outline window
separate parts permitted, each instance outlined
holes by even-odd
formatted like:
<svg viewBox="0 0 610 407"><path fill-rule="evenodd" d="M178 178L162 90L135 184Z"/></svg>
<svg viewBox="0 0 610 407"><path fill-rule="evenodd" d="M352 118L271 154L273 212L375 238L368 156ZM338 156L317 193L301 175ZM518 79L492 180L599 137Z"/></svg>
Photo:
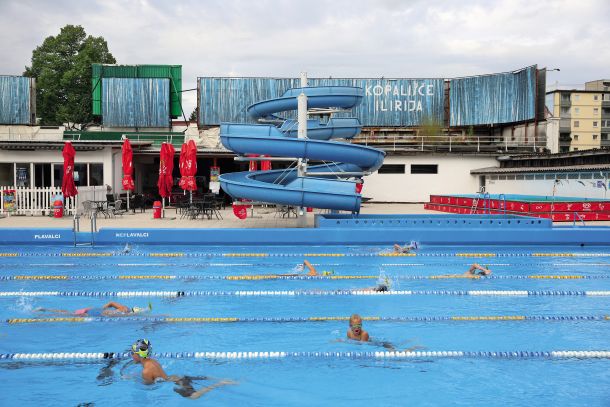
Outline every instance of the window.
<svg viewBox="0 0 610 407"><path fill-rule="evenodd" d="M412 164L411 167L411 174L437 174L438 172L438 165L434 164Z"/></svg>
<svg viewBox="0 0 610 407"><path fill-rule="evenodd" d="M545 179L545 175L543 174L535 174L535 179L538 180L543 180Z"/></svg>
<svg viewBox="0 0 610 407"><path fill-rule="evenodd" d="M593 127L598 127L598 121L593 121Z"/></svg>
<svg viewBox="0 0 610 407"><path fill-rule="evenodd" d="M35 183L35 187L51 187L51 163L35 163L34 165Z"/></svg>
<svg viewBox="0 0 610 407"><path fill-rule="evenodd" d="M516 180L524 180L525 178L526 177L522 174L518 174L520 175L516 175Z"/></svg>
<svg viewBox="0 0 610 407"><path fill-rule="evenodd" d="M556 175L553 173L548 173L550 174L546 174L545 177L546 180L554 180L556 179Z"/></svg>
<svg viewBox="0 0 610 407"><path fill-rule="evenodd" d="M578 107L574 107L574 114L578 115L580 112L580 108Z"/></svg>
<svg viewBox="0 0 610 407"><path fill-rule="evenodd" d="M593 110L593 114L595 115L599 115L599 108L594 108Z"/></svg>
<svg viewBox="0 0 610 407"><path fill-rule="evenodd" d="M597 140L598 139L598 135L597 134L593 134L593 140Z"/></svg>
<svg viewBox="0 0 610 407"><path fill-rule="evenodd" d="M579 135L574 135L573 138L574 141L578 141L579 139Z"/></svg>
<svg viewBox="0 0 610 407"><path fill-rule="evenodd" d="M92 163L90 164L89 165L89 185L92 186L99 186L104 185L103 182L103 164L99 163Z"/></svg>
<svg viewBox="0 0 610 407"><path fill-rule="evenodd" d="M610 127L610 120L603 120L602 123L602 127Z"/></svg>
<svg viewBox="0 0 610 407"><path fill-rule="evenodd" d="M31 177L30 170L30 163L16 163L16 181L15 183L17 187L30 187L30 181Z"/></svg>
<svg viewBox="0 0 610 407"><path fill-rule="evenodd" d="M573 96L573 100L575 101L579 101L580 99L580 95L578 94L574 94Z"/></svg>
<svg viewBox="0 0 610 407"><path fill-rule="evenodd" d="M14 179L13 181L14 175L14 170L13 163L0 163L0 185L6 185L6 186L10 185L10 186L14 185Z"/></svg>
<svg viewBox="0 0 610 407"><path fill-rule="evenodd" d="M562 117L564 115L568 115L569 113L569 108L567 107L562 107L561 109L561 113Z"/></svg>
<svg viewBox="0 0 610 407"><path fill-rule="evenodd" d="M574 127L578 128L579 126L579 121L574 121Z"/></svg>
<svg viewBox="0 0 610 407"><path fill-rule="evenodd" d="M405 165L403 164L385 164L380 167L378 171L379 174L404 174L405 172Z"/></svg>
<svg viewBox="0 0 610 407"><path fill-rule="evenodd" d="M600 140L604 141L608 141L608 133L603 133L601 134L601 138Z"/></svg>
<svg viewBox="0 0 610 407"><path fill-rule="evenodd" d="M569 173L568 175L568 179L579 179L579 174L577 173Z"/></svg>
<svg viewBox="0 0 610 407"><path fill-rule="evenodd" d="M578 151L580 149L576 147L572 150L574 151Z"/></svg>
<svg viewBox="0 0 610 407"><path fill-rule="evenodd" d="M598 100L598 95L596 94L597 95L593 95L593 100L596 101Z"/></svg>
<svg viewBox="0 0 610 407"><path fill-rule="evenodd" d="M525 174L525 179L528 180L534 180L534 178L535 178L533 174L527 174L526 176Z"/></svg>
<svg viewBox="0 0 610 407"><path fill-rule="evenodd" d="M580 179L591 179L593 178L593 174L591 173L581 173L580 175Z"/></svg>

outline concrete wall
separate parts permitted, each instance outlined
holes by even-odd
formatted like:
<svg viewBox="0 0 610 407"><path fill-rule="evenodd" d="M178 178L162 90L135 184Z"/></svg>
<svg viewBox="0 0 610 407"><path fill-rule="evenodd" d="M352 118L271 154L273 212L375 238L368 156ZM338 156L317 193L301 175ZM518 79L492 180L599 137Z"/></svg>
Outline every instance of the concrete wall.
<svg viewBox="0 0 610 407"><path fill-rule="evenodd" d="M405 174L382 174L376 173L364 178L363 197L372 197L375 202L428 202L430 194L454 194L475 193L479 188L479 178L469 174L472 169L487 167L497 167L498 163L495 157L475 156L469 156L425 155L427 156L386 157L384 164L405 164ZM438 164L438 174L411 174L410 164Z"/></svg>

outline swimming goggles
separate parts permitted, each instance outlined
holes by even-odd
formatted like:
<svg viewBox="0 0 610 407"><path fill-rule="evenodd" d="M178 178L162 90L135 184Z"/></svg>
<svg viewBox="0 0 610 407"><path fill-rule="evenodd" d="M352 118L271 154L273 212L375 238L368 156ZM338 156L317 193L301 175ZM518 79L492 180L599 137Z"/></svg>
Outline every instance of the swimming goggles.
<svg viewBox="0 0 610 407"><path fill-rule="evenodd" d="M138 339L132 346L131 352L132 354L136 354L142 358L146 358L149 357L149 354L152 350L152 345L149 340L143 339Z"/></svg>

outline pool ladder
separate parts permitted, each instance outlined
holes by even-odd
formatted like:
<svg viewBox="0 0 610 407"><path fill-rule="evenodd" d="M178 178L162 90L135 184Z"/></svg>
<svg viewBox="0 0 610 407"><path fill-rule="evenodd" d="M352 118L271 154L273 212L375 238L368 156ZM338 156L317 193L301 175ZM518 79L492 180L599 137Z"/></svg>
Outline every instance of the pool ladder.
<svg viewBox="0 0 610 407"><path fill-rule="evenodd" d="M74 214L73 219L73 243L74 247L79 246L95 246L95 241L94 237L97 230L97 225L96 221L97 221L96 213L92 212L90 219L91 223L90 242L86 243L77 243L77 235L80 231L80 215L77 213Z"/></svg>

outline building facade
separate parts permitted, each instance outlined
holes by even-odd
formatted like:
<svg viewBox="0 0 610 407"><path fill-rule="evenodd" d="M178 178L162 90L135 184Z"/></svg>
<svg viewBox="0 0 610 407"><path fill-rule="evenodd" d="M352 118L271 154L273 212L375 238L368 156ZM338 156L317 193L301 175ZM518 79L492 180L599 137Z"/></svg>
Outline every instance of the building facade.
<svg viewBox="0 0 610 407"><path fill-rule="evenodd" d="M547 105L553 117L559 120L558 126L551 126L547 132L547 138L558 140L558 152L578 151L610 146L610 80L599 80L585 83L585 90L555 90L547 93Z"/></svg>

